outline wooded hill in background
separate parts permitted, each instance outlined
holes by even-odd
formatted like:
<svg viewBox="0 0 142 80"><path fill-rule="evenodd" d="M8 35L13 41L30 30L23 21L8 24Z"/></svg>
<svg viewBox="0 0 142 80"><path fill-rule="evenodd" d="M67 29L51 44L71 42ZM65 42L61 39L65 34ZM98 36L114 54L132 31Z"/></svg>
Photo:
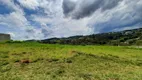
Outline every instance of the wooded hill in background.
<svg viewBox="0 0 142 80"><path fill-rule="evenodd" d="M140 45L142 45L142 28L138 28L140 29L127 30L118 32L112 32L106 33L96 34L85 36L74 36L66 38L54 38L42 40L40 41L43 43L58 44L56 43L61 44L65 44L80 45L137 45L135 44Z"/></svg>

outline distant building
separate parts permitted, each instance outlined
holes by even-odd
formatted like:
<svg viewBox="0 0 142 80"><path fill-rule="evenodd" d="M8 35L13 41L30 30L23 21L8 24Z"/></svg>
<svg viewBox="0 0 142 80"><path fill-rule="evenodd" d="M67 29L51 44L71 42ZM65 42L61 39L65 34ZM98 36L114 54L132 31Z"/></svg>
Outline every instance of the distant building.
<svg viewBox="0 0 142 80"><path fill-rule="evenodd" d="M11 38L9 34L1 34L0 32L0 41L6 41L11 40Z"/></svg>

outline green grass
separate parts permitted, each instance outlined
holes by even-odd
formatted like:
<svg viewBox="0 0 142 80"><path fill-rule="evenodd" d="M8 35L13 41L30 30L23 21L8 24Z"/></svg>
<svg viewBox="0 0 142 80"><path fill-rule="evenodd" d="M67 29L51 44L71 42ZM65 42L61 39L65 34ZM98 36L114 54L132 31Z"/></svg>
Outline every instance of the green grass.
<svg viewBox="0 0 142 80"><path fill-rule="evenodd" d="M27 43L0 43L0 80L142 80L142 49L127 47L107 46L90 46L92 45L84 46L79 46L65 45L53 44L55 45L49 44L31 43L25 42ZM22 62L25 60L29 61L27 62L29 63Z"/></svg>

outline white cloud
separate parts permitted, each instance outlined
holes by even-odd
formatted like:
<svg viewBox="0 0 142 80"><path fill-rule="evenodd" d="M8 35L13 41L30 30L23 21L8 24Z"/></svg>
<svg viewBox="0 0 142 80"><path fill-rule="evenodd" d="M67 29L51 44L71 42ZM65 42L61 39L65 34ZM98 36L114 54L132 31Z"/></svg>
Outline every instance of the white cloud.
<svg viewBox="0 0 142 80"><path fill-rule="evenodd" d="M83 17L79 19L73 19L70 17L65 17L62 4L64 0L16 0L21 4L14 3L14 0L0 0L0 2L7 6L8 7L12 10L12 12L8 14L0 14L0 25L4 25L6 26L14 29L14 31L8 32L6 33L10 33L12 35L13 39L41 39L55 37L64 37L76 35L88 35L93 33L97 33L105 31L114 31L127 29L136 28L140 27L142 25L137 25L137 21L138 23L142 21L142 10L141 12L142 6L142 1L140 0L131 0L133 1L127 0L123 0L114 7L110 9L105 9L107 10L103 11L99 8L94 11L91 15ZM79 2L77 5L76 9L70 14L73 15L81 15L78 12L82 5L82 1L88 2L87 1L87 0L69 0L76 3ZM27 14L29 13L24 11L23 7L32 10L39 12L38 10L43 9L41 14L35 14L29 15ZM93 0L88 0L90 1L95 1ZM81 14L83 14L82 11ZM112 6L107 6L110 7Z"/></svg>
<svg viewBox="0 0 142 80"><path fill-rule="evenodd" d="M5 15L0 15L0 21L4 23L8 23L6 24L10 27L17 28L18 27L25 28L25 25L28 25L28 22L26 18L21 14L17 12L12 12L12 13ZM14 26L16 27L13 27Z"/></svg>
<svg viewBox="0 0 142 80"><path fill-rule="evenodd" d="M89 24L94 25L93 28L94 28L94 32L103 32L104 30L109 31L114 31L114 30L116 31L128 29L138 28L137 24L141 22L142 20L142 11L139 10L142 9L142 5L137 5L135 4L139 3L140 0L131 1L129 0L123 0L118 6L110 10L105 11L103 12L99 11L99 10L94 13L92 17L91 15L91 21L90 19Z"/></svg>
<svg viewBox="0 0 142 80"><path fill-rule="evenodd" d="M40 28L39 30L37 29L33 26L32 26L25 16L25 13L22 8L15 4L14 4L13 0L3 0L5 1L0 1L1 2L7 6L11 9L15 10L9 14L0 14L0 25L3 25L13 29L15 31L11 32L6 32L9 33L10 33L12 37L12 39L17 39L21 40L28 39L38 39L43 38L43 33L42 35ZM26 31L29 30L33 31L33 33L30 33Z"/></svg>
<svg viewBox="0 0 142 80"><path fill-rule="evenodd" d="M24 7L30 9L34 9L34 10L38 8L39 4L39 2L42 0L18 0L19 3Z"/></svg>

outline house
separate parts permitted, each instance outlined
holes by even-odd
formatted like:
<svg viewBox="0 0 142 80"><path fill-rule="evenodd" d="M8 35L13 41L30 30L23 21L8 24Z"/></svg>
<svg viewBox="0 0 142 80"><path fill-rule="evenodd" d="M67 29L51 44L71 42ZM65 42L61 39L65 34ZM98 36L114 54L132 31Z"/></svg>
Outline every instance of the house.
<svg viewBox="0 0 142 80"><path fill-rule="evenodd" d="M10 34L6 34L0 33L0 41L6 41L11 40Z"/></svg>

